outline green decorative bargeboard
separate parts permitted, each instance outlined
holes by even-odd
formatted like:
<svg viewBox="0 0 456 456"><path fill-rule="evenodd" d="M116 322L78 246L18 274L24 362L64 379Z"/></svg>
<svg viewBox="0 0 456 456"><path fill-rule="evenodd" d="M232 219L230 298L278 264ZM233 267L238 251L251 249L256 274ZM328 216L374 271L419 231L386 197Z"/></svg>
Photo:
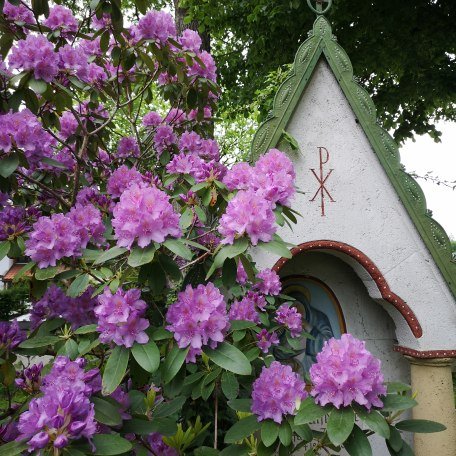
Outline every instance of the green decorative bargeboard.
<svg viewBox="0 0 456 456"><path fill-rule="evenodd" d="M273 109L266 120L259 128L252 142L250 158L254 161L269 149L281 145L288 124L303 94L320 59L324 57L327 61L355 114L379 160L441 272L452 293L456 298L456 262L452 260L452 254L449 238L442 226L431 217L427 208L424 194L418 183L406 172L400 161L398 146L388 132L381 127L377 121L375 106L367 91L356 82L353 75L353 67L347 54L337 42L330 25L326 18L319 16L315 22L310 36L298 49L290 75L279 88L274 100Z"/></svg>

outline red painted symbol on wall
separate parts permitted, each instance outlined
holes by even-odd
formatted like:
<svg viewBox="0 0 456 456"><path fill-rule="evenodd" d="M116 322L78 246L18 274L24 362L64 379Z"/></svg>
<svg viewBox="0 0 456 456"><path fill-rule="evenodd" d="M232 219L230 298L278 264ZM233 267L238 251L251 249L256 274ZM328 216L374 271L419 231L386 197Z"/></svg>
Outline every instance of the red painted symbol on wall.
<svg viewBox="0 0 456 456"><path fill-rule="evenodd" d="M324 165L329 162L330 155L328 150L324 147L318 147L319 153L319 176L315 170L316 169L311 169L311 171L319 183L319 187L312 199L310 199L311 202L315 201L318 195L320 195L321 216L325 216L325 198L328 197L330 202L336 202L333 198L326 187L326 183L333 170L334 169L329 169L329 171L324 177Z"/></svg>

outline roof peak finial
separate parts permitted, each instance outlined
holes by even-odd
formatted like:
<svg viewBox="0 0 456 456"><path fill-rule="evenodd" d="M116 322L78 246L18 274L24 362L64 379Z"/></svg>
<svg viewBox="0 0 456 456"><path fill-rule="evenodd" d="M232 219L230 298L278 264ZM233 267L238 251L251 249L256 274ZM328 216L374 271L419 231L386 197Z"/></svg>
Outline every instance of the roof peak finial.
<svg viewBox="0 0 456 456"><path fill-rule="evenodd" d="M312 1L313 0L307 0L307 3L310 9L319 16L324 14L328 12L332 5L332 0L314 0L317 6L313 6ZM326 7L322 8L324 3L327 3Z"/></svg>

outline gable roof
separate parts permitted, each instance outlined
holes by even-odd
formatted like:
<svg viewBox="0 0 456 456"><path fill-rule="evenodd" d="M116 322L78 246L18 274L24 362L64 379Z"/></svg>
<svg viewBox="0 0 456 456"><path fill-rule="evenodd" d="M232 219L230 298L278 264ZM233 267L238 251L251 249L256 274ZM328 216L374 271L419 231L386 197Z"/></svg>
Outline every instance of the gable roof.
<svg viewBox="0 0 456 456"><path fill-rule="evenodd" d="M404 170L397 145L391 136L377 122L375 106L367 91L355 81L351 62L347 54L337 42L329 23L323 16L319 16L314 23L313 30L308 39L298 48L291 73L279 88L274 99L273 108L267 119L261 124L252 141L250 159L253 161L272 147L276 146L280 143L288 123L292 116L320 58L325 58L365 133L377 157L439 269L452 294L456 299L456 263L453 259L449 237L441 225L432 218L427 208L424 194L418 183Z"/></svg>

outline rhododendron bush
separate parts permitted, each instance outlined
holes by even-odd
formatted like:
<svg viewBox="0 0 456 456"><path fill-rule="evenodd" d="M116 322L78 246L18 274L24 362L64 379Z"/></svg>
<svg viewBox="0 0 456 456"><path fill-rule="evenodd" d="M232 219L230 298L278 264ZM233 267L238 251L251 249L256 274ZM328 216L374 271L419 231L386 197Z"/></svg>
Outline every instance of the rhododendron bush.
<svg viewBox="0 0 456 456"><path fill-rule="evenodd" d="M64 6L43 2L3 1L0 76L0 254L25 263L14 280L30 283L31 301L29 325L25 330L16 321L0 323L0 376L3 400L0 415L1 454L98 455L270 455L279 450L280 456L305 450L311 456L324 449L336 454L344 448L352 455L371 454L368 437L375 432L386 439L391 454L408 454L408 444L401 439L401 430L423 429L425 423L399 419L400 412L414 406L406 385L384 383L380 362L366 350L364 343L347 334L327 342L305 380L282 361L300 352L304 323L291 298L282 294L280 280L274 270L258 270L250 256L259 248L289 258L289 246L276 233L279 225L296 223L298 214L290 207L295 190L293 165L285 154L273 148L254 164L238 163L228 170L221 162L218 144L212 136L217 98L216 69L212 56L201 49L201 37L190 29L178 35L170 13L144 10L144 2L136 2L141 13L132 25L123 19L119 1L92 1L76 14ZM441 430L437 423L427 423L426 431ZM327 425L312 425L321 418Z"/></svg>

